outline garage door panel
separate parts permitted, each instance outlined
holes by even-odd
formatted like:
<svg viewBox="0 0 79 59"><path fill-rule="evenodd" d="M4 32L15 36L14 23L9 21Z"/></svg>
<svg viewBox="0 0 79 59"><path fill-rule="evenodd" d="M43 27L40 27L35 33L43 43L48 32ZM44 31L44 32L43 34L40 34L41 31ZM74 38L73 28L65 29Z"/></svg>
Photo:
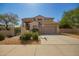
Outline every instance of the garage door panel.
<svg viewBox="0 0 79 59"><path fill-rule="evenodd" d="M43 32L42 30L43 34L56 34L57 30L57 28L52 26L47 26L43 27Z"/></svg>

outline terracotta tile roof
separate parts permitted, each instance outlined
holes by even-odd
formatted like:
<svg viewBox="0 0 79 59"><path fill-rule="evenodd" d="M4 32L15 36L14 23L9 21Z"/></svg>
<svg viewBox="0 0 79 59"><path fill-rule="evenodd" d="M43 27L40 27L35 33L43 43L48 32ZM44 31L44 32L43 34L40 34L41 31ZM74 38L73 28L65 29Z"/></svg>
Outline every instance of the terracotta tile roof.
<svg viewBox="0 0 79 59"><path fill-rule="evenodd" d="M24 22L30 23L33 22L32 18L25 18L21 20Z"/></svg>

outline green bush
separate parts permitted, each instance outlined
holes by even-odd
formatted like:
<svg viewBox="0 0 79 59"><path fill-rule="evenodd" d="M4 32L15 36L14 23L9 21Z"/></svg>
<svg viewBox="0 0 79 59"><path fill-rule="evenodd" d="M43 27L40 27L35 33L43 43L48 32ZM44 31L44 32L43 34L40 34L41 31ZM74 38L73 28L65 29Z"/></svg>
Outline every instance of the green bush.
<svg viewBox="0 0 79 59"><path fill-rule="evenodd" d="M39 37L38 32L34 32L36 33L32 33L32 36L33 40L38 40L38 35Z"/></svg>
<svg viewBox="0 0 79 59"><path fill-rule="evenodd" d="M15 35L20 35L21 31L21 28L19 27L17 27L13 30L15 30Z"/></svg>
<svg viewBox="0 0 79 59"><path fill-rule="evenodd" d="M33 27L32 32L38 32L38 29L34 28Z"/></svg>
<svg viewBox="0 0 79 59"><path fill-rule="evenodd" d="M21 35L20 38L20 39L22 43L26 43L26 41L28 41L32 39L38 41L38 35L39 37L38 32L26 32L26 33Z"/></svg>
<svg viewBox="0 0 79 59"><path fill-rule="evenodd" d="M20 40L25 41L30 40L32 35L31 36L31 32L28 32L20 36Z"/></svg>
<svg viewBox="0 0 79 59"><path fill-rule="evenodd" d="M0 35L0 41L3 41L5 38L5 36L1 34Z"/></svg>

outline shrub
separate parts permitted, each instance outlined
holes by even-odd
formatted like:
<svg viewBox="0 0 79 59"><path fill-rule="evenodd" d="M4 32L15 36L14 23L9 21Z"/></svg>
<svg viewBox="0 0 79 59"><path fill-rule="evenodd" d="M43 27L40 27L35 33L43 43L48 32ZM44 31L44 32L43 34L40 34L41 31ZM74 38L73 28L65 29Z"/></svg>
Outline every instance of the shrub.
<svg viewBox="0 0 79 59"><path fill-rule="evenodd" d="M8 39L9 38L13 37L13 35L7 35Z"/></svg>
<svg viewBox="0 0 79 59"><path fill-rule="evenodd" d="M32 33L32 36L33 40L38 40L38 35L39 37L38 32L34 32L36 33Z"/></svg>
<svg viewBox="0 0 79 59"><path fill-rule="evenodd" d="M0 41L3 41L5 38L5 36L1 34L0 35Z"/></svg>
<svg viewBox="0 0 79 59"><path fill-rule="evenodd" d="M38 32L38 29L34 28L33 27L32 32Z"/></svg>
<svg viewBox="0 0 79 59"><path fill-rule="evenodd" d="M15 35L20 35L21 31L21 28L19 27L17 27L13 30L15 30Z"/></svg>
<svg viewBox="0 0 79 59"><path fill-rule="evenodd" d="M23 34L20 36L20 40L25 41L30 40L32 35L31 36L31 32L26 32L28 33Z"/></svg>

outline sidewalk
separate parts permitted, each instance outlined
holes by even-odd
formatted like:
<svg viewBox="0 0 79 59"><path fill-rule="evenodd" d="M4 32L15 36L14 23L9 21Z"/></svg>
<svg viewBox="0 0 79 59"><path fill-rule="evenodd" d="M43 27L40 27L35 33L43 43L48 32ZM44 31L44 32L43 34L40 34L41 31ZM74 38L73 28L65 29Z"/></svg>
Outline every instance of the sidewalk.
<svg viewBox="0 0 79 59"><path fill-rule="evenodd" d="M73 44L75 45L71 45L67 44L69 45L65 44L60 45L62 44L55 44L51 45L0 45L0 55L5 56L73 56L71 55L76 56L74 55L79 56L79 45Z"/></svg>

